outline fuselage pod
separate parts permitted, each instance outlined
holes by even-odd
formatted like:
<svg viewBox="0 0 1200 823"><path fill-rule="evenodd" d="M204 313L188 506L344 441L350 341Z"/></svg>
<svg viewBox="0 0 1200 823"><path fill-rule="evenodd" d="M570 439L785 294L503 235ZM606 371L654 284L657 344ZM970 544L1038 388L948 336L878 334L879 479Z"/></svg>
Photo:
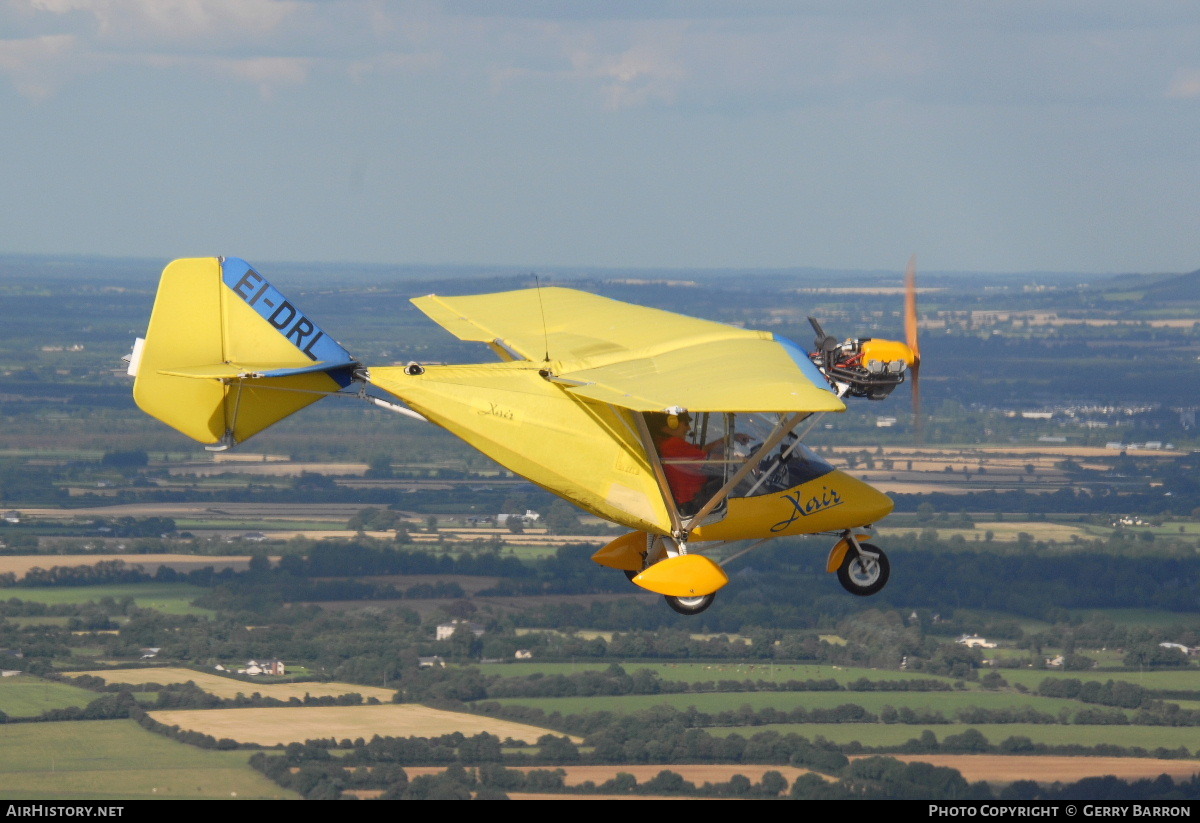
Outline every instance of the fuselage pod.
<svg viewBox="0 0 1200 823"><path fill-rule="evenodd" d="M719 522L698 526L691 534L691 541L733 540L755 539L845 530L877 522L889 514L895 505L891 499L870 485L842 471L830 468L828 472L800 484L774 492L750 497L730 497L726 514Z"/></svg>

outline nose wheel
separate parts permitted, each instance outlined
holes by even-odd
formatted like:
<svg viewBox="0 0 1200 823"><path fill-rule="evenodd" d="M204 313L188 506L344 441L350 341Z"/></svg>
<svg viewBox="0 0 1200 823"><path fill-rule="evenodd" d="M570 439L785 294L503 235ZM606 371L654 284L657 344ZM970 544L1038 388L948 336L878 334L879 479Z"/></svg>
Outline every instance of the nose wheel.
<svg viewBox="0 0 1200 823"><path fill-rule="evenodd" d="M683 597L665 596L666 604L673 610L683 615L693 615L701 613L711 606L715 599L715 593L694 597Z"/></svg>
<svg viewBox="0 0 1200 823"><path fill-rule="evenodd" d="M859 543L860 552L855 552L852 548L846 552L842 564L837 570L837 577L844 589L857 596L870 596L882 590L888 582L890 571L889 561L881 549L869 543Z"/></svg>

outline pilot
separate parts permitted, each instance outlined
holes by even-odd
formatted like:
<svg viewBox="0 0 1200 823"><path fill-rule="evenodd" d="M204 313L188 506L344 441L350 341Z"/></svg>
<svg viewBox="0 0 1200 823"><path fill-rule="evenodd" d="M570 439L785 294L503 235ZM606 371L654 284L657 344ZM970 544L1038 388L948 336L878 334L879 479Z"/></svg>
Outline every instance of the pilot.
<svg viewBox="0 0 1200 823"><path fill-rule="evenodd" d="M667 482L680 513L687 514L694 512L703 501L697 499L710 479L701 462L723 446L724 439L719 438L703 446L698 446L685 439L691 427L691 416L685 412L678 415L670 415L663 413L647 413L646 418L658 452L663 461L663 467Z"/></svg>

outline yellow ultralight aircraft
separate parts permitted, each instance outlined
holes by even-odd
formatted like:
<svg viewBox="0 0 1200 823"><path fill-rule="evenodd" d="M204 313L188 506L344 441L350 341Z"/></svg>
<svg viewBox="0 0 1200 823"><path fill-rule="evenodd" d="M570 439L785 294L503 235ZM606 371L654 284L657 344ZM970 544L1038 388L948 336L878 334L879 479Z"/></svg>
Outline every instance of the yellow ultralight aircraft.
<svg viewBox="0 0 1200 823"><path fill-rule="evenodd" d="M853 595L872 595L886 585L890 566L882 550L862 540L894 506L887 496L828 464L800 442L824 412L844 412L843 396L882 399L920 365L915 335L915 294L909 262L908 343L875 339L835 340L810 318L818 337L812 354L777 334L748 330L561 288L530 289L475 296L416 298L412 303L459 339L487 343L501 361L487 364L365 367L246 262L233 257L174 260L163 272L146 337L137 341L129 358L136 402L144 411L214 450L229 448L328 394L346 394L443 427L507 468L593 514L634 530L596 552L594 562L623 571L635 584L665 596L670 607L683 614L701 613L729 580L720 564L694 550L754 540L722 564L777 536L828 533L837 537L826 566Z"/></svg>

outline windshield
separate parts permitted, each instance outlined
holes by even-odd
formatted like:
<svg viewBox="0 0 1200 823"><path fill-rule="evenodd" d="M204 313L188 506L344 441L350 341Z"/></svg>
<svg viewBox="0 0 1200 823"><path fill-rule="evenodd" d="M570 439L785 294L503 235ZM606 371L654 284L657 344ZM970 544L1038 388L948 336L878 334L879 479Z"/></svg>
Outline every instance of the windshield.
<svg viewBox="0 0 1200 823"><path fill-rule="evenodd" d="M780 423L780 414L703 412L694 414L671 415L652 413L646 415L647 425L654 438L667 481L677 504L685 514L696 509L727 482L761 447ZM794 434L790 434L735 486L730 497L746 497L775 493L823 475L834 469L799 441Z"/></svg>

